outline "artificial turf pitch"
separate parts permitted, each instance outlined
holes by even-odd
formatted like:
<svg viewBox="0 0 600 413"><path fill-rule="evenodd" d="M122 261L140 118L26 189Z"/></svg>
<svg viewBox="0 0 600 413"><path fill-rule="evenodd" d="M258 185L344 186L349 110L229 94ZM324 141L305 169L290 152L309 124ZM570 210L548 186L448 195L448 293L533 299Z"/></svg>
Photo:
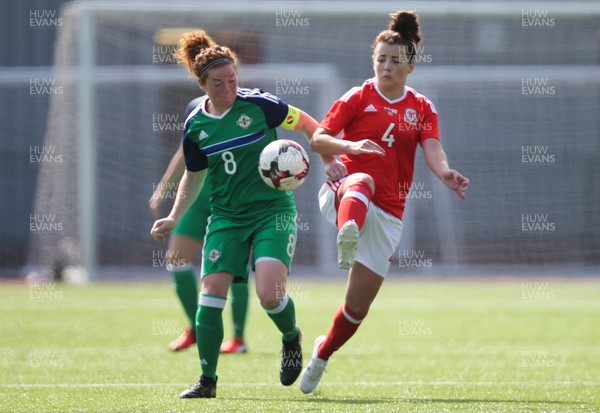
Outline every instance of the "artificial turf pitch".
<svg viewBox="0 0 600 413"><path fill-rule="evenodd" d="M169 353L165 346L180 333L185 321L169 283L97 283L80 287L56 283L0 283L0 412L451 412L600 412L600 279L497 279L487 280L387 280L363 325L349 343L333 356L317 390L311 396L300 393L299 381L289 388L279 385L280 337L253 294L246 331L248 354L222 356L219 363L217 399L181 400L176 396L198 379L199 364L195 347L180 353ZM296 303L297 321L303 332L304 357L307 363L315 337L326 332L343 298L344 282L297 278L287 286ZM231 333L229 302L224 316L226 339Z"/></svg>

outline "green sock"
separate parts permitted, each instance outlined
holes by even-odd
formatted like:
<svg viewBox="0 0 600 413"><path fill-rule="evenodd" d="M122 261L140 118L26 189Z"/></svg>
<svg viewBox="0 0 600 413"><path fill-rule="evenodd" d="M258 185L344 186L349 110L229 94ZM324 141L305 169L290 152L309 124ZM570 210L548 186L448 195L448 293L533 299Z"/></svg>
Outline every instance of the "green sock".
<svg viewBox="0 0 600 413"><path fill-rule="evenodd" d="M232 314L234 333L234 337L243 337L248 307L249 297L249 289L247 283L232 283L230 288L231 290L231 298Z"/></svg>
<svg viewBox="0 0 600 413"><path fill-rule="evenodd" d="M224 334L222 313L226 302L226 297L221 297L213 295L202 293L199 299L199 305L196 317L196 335L198 352L203 376L215 379L220 349Z"/></svg>
<svg viewBox="0 0 600 413"><path fill-rule="evenodd" d="M190 264L185 266L175 267L171 270L173 277L173 286L188 318L190 327L193 329L195 325L195 320L197 308L197 302L198 296L196 276L193 268Z"/></svg>
<svg viewBox="0 0 600 413"><path fill-rule="evenodd" d="M274 322L279 330L282 334L282 339L287 342L294 340L297 336L299 331L296 326L295 313L295 307L292 299L286 294L279 303L278 305L272 308L265 308L268 315Z"/></svg>

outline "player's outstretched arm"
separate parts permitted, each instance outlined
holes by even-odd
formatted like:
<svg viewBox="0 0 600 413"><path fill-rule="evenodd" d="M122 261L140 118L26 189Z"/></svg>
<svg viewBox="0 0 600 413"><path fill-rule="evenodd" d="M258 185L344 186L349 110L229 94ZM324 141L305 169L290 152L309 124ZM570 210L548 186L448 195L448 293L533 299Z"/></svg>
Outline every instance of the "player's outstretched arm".
<svg viewBox="0 0 600 413"><path fill-rule="evenodd" d="M464 200L466 191L469 183L469 179L460 174L458 171L449 168L447 157L438 139L427 139L422 142L422 147L425 161L432 172L448 187L458 194L459 197Z"/></svg>
<svg viewBox="0 0 600 413"><path fill-rule="evenodd" d="M155 222L151 230L151 235L156 241L163 242L166 236L177 224L181 218L187 211L196 199L201 190L206 176L207 169L196 172L185 171L179 185L176 198L170 214L165 218L160 219Z"/></svg>
<svg viewBox="0 0 600 413"><path fill-rule="evenodd" d="M170 190L176 182L180 181L185 170L183 151L181 144L172 158L164 174L152 195L149 201L149 207L154 217L158 218L160 212L159 209L161 203L164 198L164 193Z"/></svg>
<svg viewBox="0 0 600 413"><path fill-rule="evenodd" d="M337 139L327 130L319 126L314 133L310 143L311 150L322 155L332 155L351 154L355 155L366 154L374 154L384 156L385 154L385 150L375 142L369 139L365 139L360 141L349 141Z"/></svg>
<svg viewBox="0 0 600 413"><path fill-rule="evenodd" d="M320 154L323 163L325 167L325 172L329 180L336 181L346 176L347 174L347 169L334 155ZM314 132L318 129L318 124L316 120L304 111L298 109L299 113L299 119L293 129L302 133L311 144Z"/></svg>

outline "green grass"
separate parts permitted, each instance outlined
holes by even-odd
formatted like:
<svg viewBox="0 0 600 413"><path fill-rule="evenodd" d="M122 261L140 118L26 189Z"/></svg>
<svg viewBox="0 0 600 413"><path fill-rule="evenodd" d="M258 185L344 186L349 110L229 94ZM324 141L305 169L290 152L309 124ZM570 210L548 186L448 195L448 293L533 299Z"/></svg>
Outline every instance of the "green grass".
<svg viewBox="0 0 600 413"><path fill-rule="evenodd" d="M177 394L197 380L199 369L196 348L175 355L165 349L184 324L184 318L168 283L99 284L80 287L57 284L30 285L6 283L0 285L0 411L9 412L337 412L600 412L600 280L563 281L555 279L480 281L407 281L387 280L368 317L351 341L333 356L319 388L311 396L300 393L299 384L285 388L278 383L279 335L253 295L247 330L249 354L224 356L220 359L218 397L214 400L178 400ZM325 333L343 297L344 281L293 280L289 294L295 298L298 322L304 333L304 354L308 359L315 336ZM229 307L225 315L227 338L231 330Z"/></svg>

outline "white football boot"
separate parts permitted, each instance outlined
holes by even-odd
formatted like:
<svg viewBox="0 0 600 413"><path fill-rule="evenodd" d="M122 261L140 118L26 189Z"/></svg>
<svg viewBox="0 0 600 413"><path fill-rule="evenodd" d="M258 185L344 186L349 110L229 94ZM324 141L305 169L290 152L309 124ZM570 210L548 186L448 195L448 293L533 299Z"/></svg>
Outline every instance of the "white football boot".
<svg viewBox="0 0 600 413"><path fill-rule="evenodd" d="M318 349L320 345L327 337L322 335L316 338L313 348L312 356L301 376L301 391L307 394L312 392L317 386L325 370L327 363L327 361L318 358Z"/></svg>
<svg viewBox="0 0 600 413"><path fill-rule="evenodd" d="M338 259L338 265L340 269L350 269L354 263L357 250L359 231L357 224L354 220L348 220L339 231L337 237Z"/></svg>

